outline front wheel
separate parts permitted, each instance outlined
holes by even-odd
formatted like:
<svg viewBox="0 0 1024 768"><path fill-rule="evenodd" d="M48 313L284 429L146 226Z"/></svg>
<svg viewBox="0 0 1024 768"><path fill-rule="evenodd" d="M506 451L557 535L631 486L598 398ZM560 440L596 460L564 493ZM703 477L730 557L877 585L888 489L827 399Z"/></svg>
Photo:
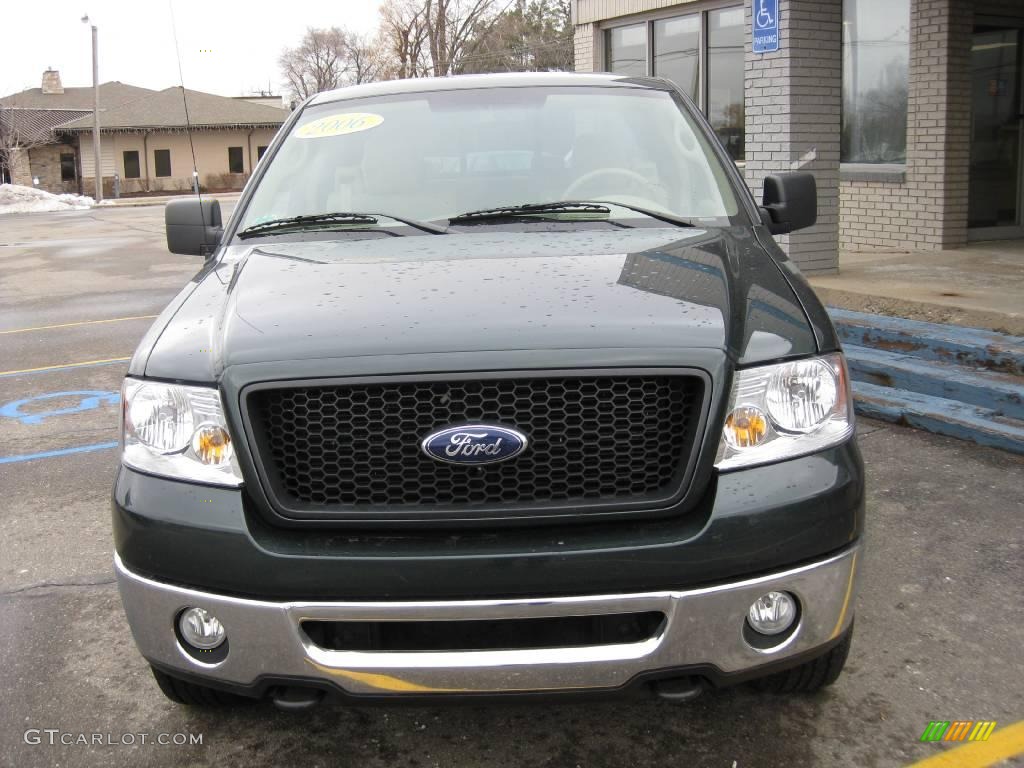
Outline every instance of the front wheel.
<svg viewBox="0 0 1024 768"><path fill-rule="evenodd" d="M799 693L812 693L832 684L838 679L843 669L849 653L854 628L852 624L845 634L841 641L824 654L799 666L753 681L752 685L759 691L778 694Z"/></svg>
<svg viewBox="0 0 1024 768"><path fill-rule="evenodd" d="M221 708L237 706L250 703L250 699L173 677L155 668L151 667L155 679L161 690L168 699L178 704L212 708Z"/></svg>

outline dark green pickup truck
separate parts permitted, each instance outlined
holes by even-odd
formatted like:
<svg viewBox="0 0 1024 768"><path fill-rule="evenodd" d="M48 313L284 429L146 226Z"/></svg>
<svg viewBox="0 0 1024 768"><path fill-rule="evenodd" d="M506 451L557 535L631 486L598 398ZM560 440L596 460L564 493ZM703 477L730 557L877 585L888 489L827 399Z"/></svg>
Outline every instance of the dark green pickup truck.
<svg viewBox="0 0 1024 768"><path fill-rule="evenodd" d="M837 679L849 649L865 501L846 364L827 314L771 236L814 224L815 179L801 172L767 177L759 205L693 105L669 81L607 75L525 74L424 79L357 86L314 96L294 111L260 163L226 225L214 199L175 200L165 210L171 251L206 256L204 267L155 322L133 357L123 393L123 453L113 493L117 577L135 640L167 696L184 703L217 704L267 696L286 709L310 706L329 693L353 700L647 691L681 701L705 689L749 680L775 691L813 690Z"/></svg>

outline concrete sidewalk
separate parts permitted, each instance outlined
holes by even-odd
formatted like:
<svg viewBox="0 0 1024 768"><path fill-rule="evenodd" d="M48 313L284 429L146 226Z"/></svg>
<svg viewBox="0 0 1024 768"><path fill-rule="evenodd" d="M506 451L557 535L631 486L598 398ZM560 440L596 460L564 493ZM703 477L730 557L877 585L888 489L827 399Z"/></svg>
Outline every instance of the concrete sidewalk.
<svg viewBox="0 0 1024 768"><path fill-rule="evenodd" d="M127 207L158 205L163 205L169 201L189 197L192 193L184 193L180 194L155 196L126 197L114 199L108 198L98 205L104 207L110 206ZM202 197L235 202L239 197L241 192L230 192L226 193L203 193Z"/></svg>
<svg viewBox="0 0 1024 768"><path fill-rule="evenodd" d="M1015 335L1024 335L1024 240L978 242L963 249L923 252L873 253L841 253L839 274L808 277L814 289L827 305L853 310L933 322L992 329Z"/></svg>

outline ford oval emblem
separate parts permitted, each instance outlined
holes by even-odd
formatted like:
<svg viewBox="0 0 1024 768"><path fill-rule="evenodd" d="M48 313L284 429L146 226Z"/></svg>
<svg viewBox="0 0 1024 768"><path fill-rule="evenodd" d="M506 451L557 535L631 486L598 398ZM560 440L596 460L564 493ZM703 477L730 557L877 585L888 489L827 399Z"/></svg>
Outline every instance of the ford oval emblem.
<svg viewBox="0 0 1024 768"><path fill-rule="evenodd" d="M492 464L510 459L521 454L527 448L527 439L525 435L515 430L492 425L473 424L446 428L432 433L423 439L421 447L425 454L436 460L453 464L474 465Z"/></svg>

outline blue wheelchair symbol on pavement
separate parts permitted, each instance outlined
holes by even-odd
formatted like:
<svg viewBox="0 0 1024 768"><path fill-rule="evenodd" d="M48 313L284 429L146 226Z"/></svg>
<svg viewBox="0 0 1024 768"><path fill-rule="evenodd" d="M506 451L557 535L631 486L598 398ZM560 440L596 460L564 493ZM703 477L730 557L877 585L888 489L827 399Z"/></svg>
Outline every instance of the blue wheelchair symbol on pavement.
<svg viewBox="0 0 1024 768"><path fill-rule="evenodd" d="M42 423L44 419L52 416L65 415L95 409L101 404L114 405L120 403L120 394L116 392L96 391L68 391L49 393L7 403L0 408L0 417L19 419L22 424L31 425ZM39 401L73 397L80 397L79 403L74 406L48 411L38 411L27 413L22 411L22 406Z"/></svg>
<svg viewBox="0 0 1024 768"><path fill-rule="evenodd" d="M760 53L779 51L779 15L778 0L753 0L753 53Z"/></svg>

